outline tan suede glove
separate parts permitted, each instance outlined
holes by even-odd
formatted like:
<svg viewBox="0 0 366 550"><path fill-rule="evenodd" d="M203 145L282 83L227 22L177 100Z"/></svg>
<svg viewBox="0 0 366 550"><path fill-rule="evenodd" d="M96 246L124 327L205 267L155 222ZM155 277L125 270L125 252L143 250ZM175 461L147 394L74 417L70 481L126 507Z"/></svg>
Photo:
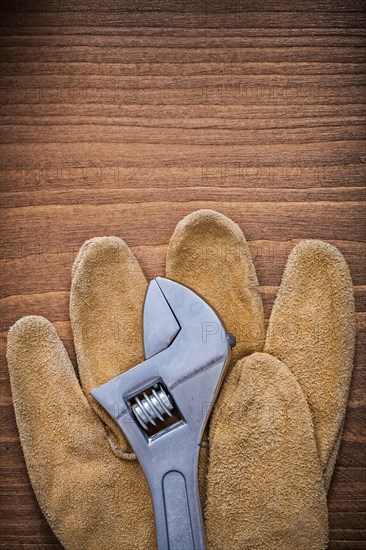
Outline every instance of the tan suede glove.
<svg viewBox="0 0 366 550"><path fill-rule="evenodd" d="M342 426L353 355L353 308L352 287L345 262L337 250L323 243L306 242L297 247L291 256L272 316L265 346L267 352L276 354L282 362L266 354L255 354L240 361L229 374L212 419L210 431L210 460L206 482L206 456L201 461L201 493L208 487L205 513L208 548L226 549L269 548L274 549L325 548L327 537L325 486L330 478ZM40 505L56 535L67 549L153 549L155 545L152 508L145 478L120 432L90 397L90 390L143 360L141 337L141 313L146 283L138 263L123 241L110 237L94 239L83 246L73 268L70 309L82 391L67 354L52 325L40 316L23 318L9 331L8 358L16 417L29 474ZM238 226L220 214L202 210L188 217L178 225L168 249L167 276L184 283L203 295L220 312L228 329L237 335L236 359L262 349L264 341L263 315L256 277L245 240ZM338 397L333 405L331 391Z"/></svg>

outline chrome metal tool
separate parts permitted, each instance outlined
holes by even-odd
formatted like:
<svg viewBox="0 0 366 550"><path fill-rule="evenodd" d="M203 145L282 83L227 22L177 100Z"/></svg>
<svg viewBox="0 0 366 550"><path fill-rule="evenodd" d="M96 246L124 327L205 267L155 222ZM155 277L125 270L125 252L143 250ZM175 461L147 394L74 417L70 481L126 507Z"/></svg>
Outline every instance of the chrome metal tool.
<svg viewBox="0 0 366 550"><path fill-rule="evenodd" d="M217 313L200 297L187 287L166 278L157 278L150 282L145 299L143 318L143 333L145 361L92 391L92 395L116 421L131 445L146 475L153 500L158 546L159 550L205 550L205 541L198 487L198 459L203 432L222 382L235 340L226 330Z"/></svg>

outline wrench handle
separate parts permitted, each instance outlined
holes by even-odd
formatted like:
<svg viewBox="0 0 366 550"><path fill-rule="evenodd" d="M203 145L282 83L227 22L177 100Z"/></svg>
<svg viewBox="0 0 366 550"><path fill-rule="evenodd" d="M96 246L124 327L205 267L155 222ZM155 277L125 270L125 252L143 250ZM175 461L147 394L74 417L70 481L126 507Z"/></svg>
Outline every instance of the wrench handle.
<svg viewBox="0 0 366 550"><path fill-rule="evenodd" d="M171 470L166 472L161 480L160 491L157 485L152 491L152 495L154 503L155 515L157 534L158 550L205 550L205 546L204 529L199 496L197 479L197 475L185 474L177 470Z"/></svg>

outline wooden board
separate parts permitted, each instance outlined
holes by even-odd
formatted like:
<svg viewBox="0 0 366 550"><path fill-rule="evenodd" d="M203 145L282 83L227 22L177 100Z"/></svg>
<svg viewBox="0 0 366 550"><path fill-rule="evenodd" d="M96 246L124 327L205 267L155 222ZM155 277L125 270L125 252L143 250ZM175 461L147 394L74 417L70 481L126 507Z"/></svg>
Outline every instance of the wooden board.
<svg viewBox="0 0 366 550"><path fill-rule="evenodd" d="M132 1L72 0L6 1L1 2L1 142L2 182L1 255L2 259L1 344L1 549L54 549L61 548L40 511L30 485L19 444L4 353L8 327L24 314L41 314L53 321L73 357L68 314L68 298L72 261L85 238L111 234L124 237L140 261L148 278L164 273L166 247L174 226L186 214L203 206L219 210L239 223L248 238L258 274L268 319L287 256L295 243L304 238L322 238L338 246L349 262L354 283L357 314L357 348L353 380L340 454L329 495L330 550L365 548L365 410L365 351L366 315L364 182L366 169L365 132L365 54L363 1L355 0L254 1L202 2L175 0Z"/></svg>

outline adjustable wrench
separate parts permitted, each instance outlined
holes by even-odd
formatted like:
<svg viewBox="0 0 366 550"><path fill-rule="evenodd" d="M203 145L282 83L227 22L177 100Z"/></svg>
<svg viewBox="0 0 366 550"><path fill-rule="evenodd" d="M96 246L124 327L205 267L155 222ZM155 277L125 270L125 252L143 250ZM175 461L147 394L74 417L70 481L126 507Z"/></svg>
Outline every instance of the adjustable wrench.
<svg viewBox="0 0 366 550"><path fill-rule="evenodd" d="M151 281L146 294L143 315L143 334L145 361L92 391L92 395L116 421L131 445L143 469L149 485L153 502L158 546L158 550L205 550L204 530L198 488L198 465L200 446L205 427L231 357L231 347L236 344L234 337L226 331L221 319L205 300L186 287L169 279L160 277Z"/></svg>

